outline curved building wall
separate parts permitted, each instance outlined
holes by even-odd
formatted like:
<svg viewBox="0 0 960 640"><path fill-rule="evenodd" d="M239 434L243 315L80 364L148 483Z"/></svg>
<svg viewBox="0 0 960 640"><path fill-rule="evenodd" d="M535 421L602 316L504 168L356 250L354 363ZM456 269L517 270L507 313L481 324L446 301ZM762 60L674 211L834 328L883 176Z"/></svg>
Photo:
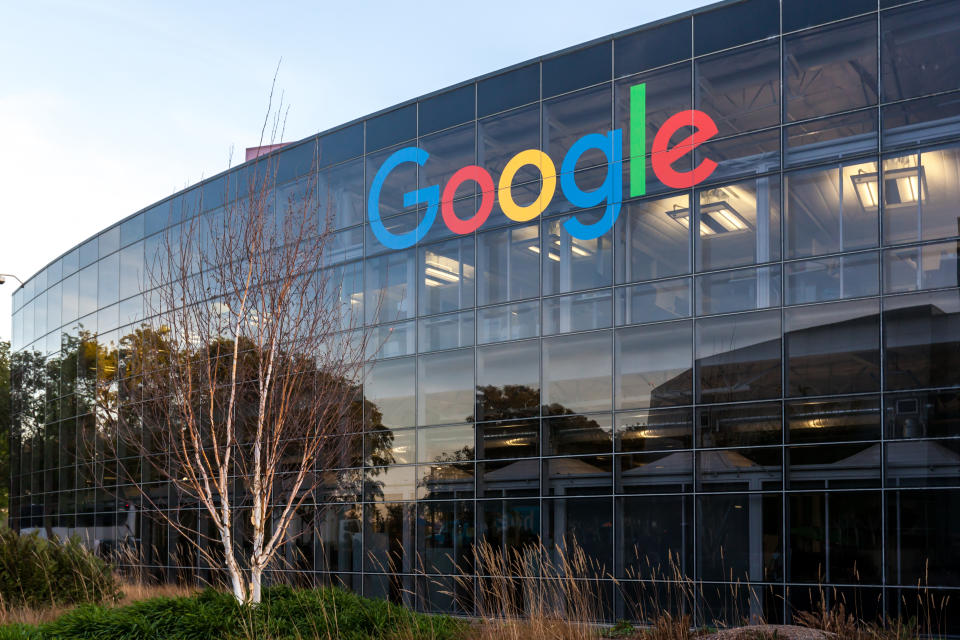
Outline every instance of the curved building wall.
<svg viewBox="0 0 960 640"><path fill-rule="evenodd" d="M453 569L481 536L508 549L540 537L551 546L574 539L623 583L599 585L610 618L631 617L636 594L656 592L646 560L701 581L704 605L721 607L729 580L751 581L760 595L739 604L776 621L809 604L811 584L834 585L865 612L896 612L924 580L937 593L960 597L960 114L960 8L954 1L728 2L603 39L459 85L316 136L278 152L278 199L301 188L319 147L320 204L340 229L332 250L346 305L382 298L381 316L365 311L374 335L389 339L370 366L365 392L394 434L394 466L344 470L345 477L366 478L366 491L346 501L336 490L321 492L296 525L305 532L290 549L302 575L440 610L452 609ZM174 534L143 519L131 488L104 493L78 462L78 438L97 424L83 381L123 374L98 370L89 345L109 349L146 319L140 281L166 227L183 211L216 210L226 197L224 174L135 214L53 261L14 294L13 345L17 360L10 525L22 531L81 535L103 553L134 540L157 576L209 575ZM541 149L560 173L553 197L527 222L516 211L534 202L552 177L542 164L521 166L511 182L512 209L500 190L484 224L464 234L451 231L427 201L406 209L403 193L445 185L459 168L476 164L498 181L516 153ZM427 162L402 164L385 179L377 200L383 231L371 228L368 194L386 160L406 146L427 151ZM463 221L486 206L487 192L471 192L468 180L444 203ZM420 239L406 248L387 248L382 239L419 229ZM562 162L577 141L593 133L593 145L573 165ZM617 221L597 238L570 224L601 225L608 213ZM683 137L717 129L685 150ZM670 136L672 116L687 118ZM607 195L583 207L591 191ZM247 165L231 171L239 184Z"/></svg>

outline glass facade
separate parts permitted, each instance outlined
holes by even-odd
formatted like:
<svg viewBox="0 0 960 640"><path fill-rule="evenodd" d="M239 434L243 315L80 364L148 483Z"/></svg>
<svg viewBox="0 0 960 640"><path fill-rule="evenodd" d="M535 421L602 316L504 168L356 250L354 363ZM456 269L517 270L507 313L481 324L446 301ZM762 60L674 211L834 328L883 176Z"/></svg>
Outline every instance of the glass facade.
<svg viewBox="0 0 960 640"><path fill-rule="evenodd" d="M951 0L830 2L746 0L726 2L473 80L279 150L278 199L290 197L315 170L320 207L339 230L327 251L340 298L323 302L360 310L382 348L372 355L364 378L368 430L343 469L333 469L295 525L302 534L289 544L290 572L433 610L455 610L453 574L473 572L471 549L482 538L504 549L540 540L557 549L574 539L620 583L602 588L611 619L634 617L634 594L655 592L677 574L698 581L706 610L721 612L731 584L749 582L758 593L740 606L776 622L810 604L810 590L826 584L870 613L907 613L920 584L960 599L960 49L960 4ZM154 319L145 274L156 269L162 231L198 211L214 216L229 196L221 175L137 213L58 258L13 295L14 417L10 523L17 530L81 535L102 553L134 538L150 572L169 579L212 576L185 541L147 516L135 489L117 485L116 464L140 469L140 460L100 460L79 445L98 424L92 383L128 375L113 356L123 336ZM386 249L367 227L366 196L378 167L398 148L415 145L430 152L430 163L398 167L381 190L383 225L397 233L412 230L424 212L406 204L403 193L447 180L458 167L476 163L497 178L517 151L539 148L557 163L580 136L622 128L628 157L628 88L647 83L646 138L651 141L671 113L699 109L717 122L717 136L676 161L678 171L711 159L715 172L691 189L672 189L649 170L645 196L630 199L625 162L623 206L612 232L589 241L570 237L562 225L574 217L586 225L603 211L578 209L559 194L533 221L516 222L497 207L474 233L454 236L438 221L415 247ZM204 518L143 468L142 479L155 503L203 529ZM585 153L576 167L577 184L586 191L603 181L605 158ZM529 165L514 176L513 197L522 206L538 197L541 175ZM454 211L467 220L483 198L465 185L455 193ZM239 184L249 166L232 169Z"/></svg>

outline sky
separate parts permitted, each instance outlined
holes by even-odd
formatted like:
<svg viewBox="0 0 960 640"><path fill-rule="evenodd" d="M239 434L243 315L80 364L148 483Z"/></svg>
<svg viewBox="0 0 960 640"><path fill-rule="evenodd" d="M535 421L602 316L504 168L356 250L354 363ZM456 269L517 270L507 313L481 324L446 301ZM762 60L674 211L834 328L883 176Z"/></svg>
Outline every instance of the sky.
<svg viewBox="0 0 960 640"><path fill-rule="evenodd" d="M278 66L277 93L289 108L283 140L296 140L406 100L506 66L707 4L706 0L553 0L547 3L488 0L472 3L426 0L407 2L354 0L350 2L147 1L125 2L31 0L0 3L0 242L0 271L26 280L53 259L109 225L158 200L242 161L244 149L258 143L274 74ZM10 339L10 298L17 285L10 279L0 290L0 340Z"/></svg>

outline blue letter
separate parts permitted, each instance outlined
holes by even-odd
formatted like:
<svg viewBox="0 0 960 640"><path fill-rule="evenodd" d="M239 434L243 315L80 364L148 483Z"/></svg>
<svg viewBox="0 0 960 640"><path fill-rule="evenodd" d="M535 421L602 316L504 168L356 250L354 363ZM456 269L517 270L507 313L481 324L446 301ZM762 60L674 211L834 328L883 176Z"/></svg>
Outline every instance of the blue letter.
<svg viewBox="0 0 960 640"><path fill-rule="evenodd" d="M601 219L594 224L586 225L573 218L566 221L563 226L571 236L584 240L594 239L610 231L620 212L622 196L622 131L617 129L609 132L606 136L599 134L588 134L576 141L565 156L561 168L561 185L564 195L570 203L579 208L588 208L606 202L607 206ZM592 192L585 192L577 186L574 174L577 162L584 152L594 148L603 151L607 158L608 166L607 175L602 186Z"/></svg>
<svg viewBox="0 0 960 640"><path fill-rule="evenodd" d="M427 209L422 220L414 230L400 234L394 234L387 230L382 221L379 210L380 192L389 173L402 162L414 162L422 167L427 160L430 153L416 147L406 147L395 152L385 161L376 174L371 186L368 202L368 216L372 232L382 244L391 249L402 249L412 246L423 238L434 222L438 209L440 192L439 184L405 193L403 203L405 207L411 207L417 204L428 204Z"/></svg>

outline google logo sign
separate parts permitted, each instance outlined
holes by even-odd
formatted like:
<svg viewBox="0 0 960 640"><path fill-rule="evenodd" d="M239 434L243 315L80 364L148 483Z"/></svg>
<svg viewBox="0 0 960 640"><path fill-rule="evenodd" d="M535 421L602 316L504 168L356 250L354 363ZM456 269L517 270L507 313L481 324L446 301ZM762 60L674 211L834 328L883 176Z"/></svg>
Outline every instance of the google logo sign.
<svg viewBox="0 0 960 640"><path fill-rule="evenodd" d="M413 231L398 234L387 231L379 211L380 192L391 171L403 163L411 162L423 167L429 159L429 152L417 147L405 147L393 153L379 168L371 185L368 203L368 216L373 233L384 246L393 249L405 249L422 240L434 222L439 211L445 224L454 234L468 234L479 228L489 218L496 197L503 212L509 219L519 222L529 221L540 215L550 203L557 189L558 175L553 160L541 150L529 149L519 152L508 161L495 186L493 176L481 166L469 165L457 170L442 189L438 184L404 193L404 207L426 205L426 213ZM562 225L572 237L584 240L594 239L610 231L620 212L622 196L623 154L622 129L613 129L606 134L592 133L579 138L569 149L561 163L559 181L564 196L574 207L587 208L607 204L602 218L591 224L583 224L573 216ZM708 178L718 165L711 159L703 159L692 170L680 171L673 168L674 163L717 134L717 125L709 115L697 110L684 110L669 117L655 134L651 147L651 167L660 181L671 188L688 188ZM630 152L628 160L630 198L646 194L646 84L636 84L629 89L629 114ZM594 149L601 151L607 159L607 173L602 185L591 191L584 191L576 184L574 173L577 163L585 152ZM528 205L517 205L511 191L513 180L518 170L528 165L536 167L542 176L540 194ZM452 204L458 187L471 181L478 185L482 194L479 208L473 216L465 220L455 215ZM693 131L682 140L671 146L671 137L686 126Z"/></svg>

